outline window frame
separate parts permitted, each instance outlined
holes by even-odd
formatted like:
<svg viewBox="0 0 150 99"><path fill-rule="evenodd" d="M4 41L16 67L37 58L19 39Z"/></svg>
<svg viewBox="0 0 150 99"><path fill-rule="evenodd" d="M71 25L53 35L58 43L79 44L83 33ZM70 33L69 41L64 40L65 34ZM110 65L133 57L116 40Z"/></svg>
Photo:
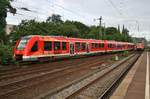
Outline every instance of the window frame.
<svg viewBox="0 0 150 99"><path fill-rule="evenodd" d="M96 49L99 48L99 44L97 43L95 43L95 47Z"/></svg>
<svg viewBox="0 0 150 99"><path fill-rule="evenodd" d="M54 41L54 51L62 50L61 49L61 42L59 41ZM58 43L59 43L59 46L56 46L58 47L57 50L55 45L57 43Z"/></svg>
<svg viewBox="0 0 150 99"><path fill-rule="evenodd" d="M81 43L82 50L86 50L86 43Z"/></svg>
<svg viewBox="0 0 150 99"><path fill-rule="evenodd" d="M82 43L78 42L75 42L75 47L77 51L80 51L81 49L81 45L80 44Z"/></svg>
<svg viewBox="0 0 150 99"><path fill-rule="evenodd" d="M44 51L52 51L52 41L44 41ZM47 49L45 48L46 46L45 47L46 43L50 43L47 45L51 45L47 47L49 48Z"/></svg>
<svg viewBox="0 0 150 99"><path fill-rule="evenodd" d="M67 42L63 42L62 43L62 50L67 50ZM65 43L65 47L63 44Z"/></svg>
<svg viewBox="0 0 150 99"><path fill-rule="evenodd" d="M95 43L92 43L92 48L95 48Z"/></svg>
<svg viewBox="0 0 150 99"><path fill-rule="evenodd" d="M99 43L99 47L102 48L104 48L104 43Z"/></svg>

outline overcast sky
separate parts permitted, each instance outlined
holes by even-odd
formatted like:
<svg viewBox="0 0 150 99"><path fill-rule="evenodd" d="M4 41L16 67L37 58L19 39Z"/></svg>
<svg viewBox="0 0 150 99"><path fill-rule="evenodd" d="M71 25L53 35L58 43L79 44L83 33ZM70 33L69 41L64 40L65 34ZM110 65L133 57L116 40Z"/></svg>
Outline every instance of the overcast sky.
<svg viewBox="0 0 150 99"><path fill-rule="evenodd" d="M33 11L29 12L17 9L17 14L13 16L12 14L8 13L7 22L9 24L18 24L24 19L35 19L39 21L45 21L47 17L53 14L53 13L61 15L63 20L69 19L70 20L74 20L82 22L87 25L98 25L98 21L94 21L94 19L99 18L101 15L103 18L102 23L105 23L107 27L109 26L113 26L118 27L118 23L121 27L124 24L126 28L130 31L130 35L138 37L145 37L150 40L150 0L14 0L13 4L12 2L13 7L19 8L21 7L25 7ZM139 30L138 28L139 25Z"/></svg>

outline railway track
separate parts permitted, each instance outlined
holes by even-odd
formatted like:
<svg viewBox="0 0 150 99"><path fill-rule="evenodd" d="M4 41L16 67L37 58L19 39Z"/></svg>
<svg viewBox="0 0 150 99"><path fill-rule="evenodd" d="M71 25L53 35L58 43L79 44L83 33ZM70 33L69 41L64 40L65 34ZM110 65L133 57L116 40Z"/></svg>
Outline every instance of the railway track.
<svg viewBox="0 0 150 99"><path fill-rule="evenodd" d="M25 79L29 79L40 76L52 73L54 73L64 70L71 68L77 68L76 64L77 65L79 65L79 66L83 64L81 63L88 62L88 60L92 60L91 61L96 59L99 58L100 58L102 62L105 58L109 58L113 56L111 54L111 56L109 55L107 56L106 56L103 58L100 56L95 57L86 59L78 60L72 62L72 61L68 63L67 61L67 63L59 64L54 64L48 67L38 68L31 70L33 69L24 72L20 72L20 71L13 73L8 73L4 75L4 74L0 76L0 82L1 80L0 85L1 86L3 86L5 83L5 85L9 83L9 82L13 83L14 82L20 81L21 79L21 78L25 80Z"/></svg>
<svg viewBox="0 0 150 99"><path fill-rule="evenodd" d="M8 66L8 68L6 69L0 69L0 76L6 75L4 76L8 75L15 74L13 73L23 72L23 73L27 71L27 72L31 70L34 71L32 70L42 69L49 68L51 64L52 66L55 65L55 67L60 66L67 63L69 64L72 63L80 62L90 58L92 59L94 57L105 57L103 56L108 57L113 56L117 53L111 53L113 54L108 54L102 55L98 56L100 55L92 56L83 56L82 58L78 57L76 58L71 59L73 58L68 59L64 59L57 61L57 60L55 61L43 63L36 62L34 65L34 63L30 64L29 62L29 64L27 63L23 65L22 64L18 66ZM122 55L122 53L118 53L118 55ZM129 52L132 53L134 52ZM13 67L15 68L12 68Z"/></svg>
<svg viewBox="0 0 150 99"><path fill-rule="evenodd" d="M107 58L107 59L111 57L109 56L106 57L102 59L102 56L101 58L95 57L91 59L92 58L87 59L91 62L93 63L91 64L89 64L89 61L88 62L86 58L84 63L84 61L82 61L82 62L78 64L78 63L73 66L68 66L64 68L59 69L55 69L54 71L45 72L41 73L37 73L36 75L33 75L26 79L23 76L23 79L20 79L9 82L5 81L5 80L0 82L1 83L0 86L1 91L0 92L0 98L3 97L11 95L18 92L23 89L27 89L33 86L37 86L48 81L54 81L56 78L60 78L64 76L65 75L69 75L81 71L83 72L84 71L88 72L88 70L90 71L92 67L99 65L100 65L104 62L102 61ZM55 80L57 81L59 79ZM9 76L8 78L10 79ZM12 97L11 99L13 99Z"/></svg>
<svg viewBox="0 0 150 99"><path fill-rule="evenodd" d="M65 87L63 87L59 89L52 91L54 92L47 93L47 95L43 95L43 98L46 99L53 99L57 98L64 99L99 99L108 99L108 95L110 94L113 87L117 84L118 84L119 79L123 77L122 76L132 65L138 59L139 55L135 55L131 56L126 59L125 59L118 63L113 66L109 67L102 72L98 72L100 71L91 74L86 77L84 77L79 81L78 81L71 83ZM96 92L91 91L92 90L95 88L99 88L94 91ZM94 96L92 98L92 95L96 95L94 94L97 93L97 96ZM112 79L113 77L113 80L111 81L108 79ZM117 74L118 72L119 70L119 74ZM98 86L94 85L97 84ZM42 97L41 95L39 98ZM97 90L100 89L100 91ZM115 76L112 76L113 75ZM98 84L99 83L101 84Z"/></svg>
<svg viewBox="0 0 150 99"><path fill-rule="evenodd" d="M80 58L69 60L58 61L57 63L57 61L55 62L48 63L34 64L31 65L31 63L28 67L28 65L23 65L22 67L18 67L17 69L8 70L4 71L1 71L0 74L1 78L3 76L8 76L6 75L11 76L12 76L13 73L13 75L19 73L24 73L34 71L34 70L37 71L40 69L41 70L46 70L47 68L53 69L52 65L53 67L55 65L54 69L55 68L58 68L56 67L60 68L62 64L63 65L67 65L65 64L70 65L75 65L73 64L84 62L90 59L97 58L101 58L105 55L100 55L102 56L96 56L88 57ZM110 54L104 56L107 57L105 58L114 56L114 54L108 55ZM17 74L20 75L22 74ZM50 67L51 65L51 68Z"/></svg>
<svg viewBox="0 0 150 99"><path fill-rule="evenodd" d="M31 73L26 72L26 69L24 73L25 74L23 74L19 76L19 74L11 76L8 76L7 77L7 72L5 77L5 73L2 74L3 76L0 81L0 98L5 99L14 99L19 98L19 99L23 97L25 99L29 99L35 97L40 94L43 95L42 93L47 93L50 89L51 91L61 88L57 86L60 85L65 85L69 83L70 82L74 81L75 78L81 78L83 75L83 77L87 74L89 74L95 72L104 70L109 67L111 67L108 65L102 66L102 64L107 62L107 60L105 60L110 58L109 54L108 56L101 58L103 57L94 57L86 59L74 61L74 63L71 62L67 62L68 65L70 63L70 65L65 66L62 68L57 69L51 68L54 69L50 71L50 68L40 70L38 67L39 70L33 69L33 72L31 68ZM58 62L58 67L62 64L64 65L64 63L59 63ZM16 77L16 79L13 79L12 81L11 77ZM12 74L18 73L20 72L12 72ZM28 75L28 77L26 77L23 75ZM9 75L9 72L8 74ZM29 75L30 74L32 75Z"/></svg>

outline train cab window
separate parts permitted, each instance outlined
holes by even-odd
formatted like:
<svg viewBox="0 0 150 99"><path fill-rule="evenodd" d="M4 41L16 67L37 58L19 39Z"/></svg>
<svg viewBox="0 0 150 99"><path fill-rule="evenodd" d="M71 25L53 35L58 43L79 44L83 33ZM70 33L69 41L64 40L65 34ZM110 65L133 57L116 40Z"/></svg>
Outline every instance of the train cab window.
<svg viewBox="0 0 150 99"><path fill-rule="evenodd" d="M32 45L31 52L39 51L38 50L38 42L36 41L33 46Z"/></svg>
<svg viewBox="0 0 150 99"><path fill-rule="evenodd" d="M18 50L23 50L25 47L27 43L30 38L31 37L23 37L19 43L17 49Z"/></svg>
<svg viewBox="0 0 150 99"><path fill-rule="evenodd" d="M86 48L85 43L82 43L82 50L85 50Z"/></svg>
<svg viewBox="0 0 150 99"><path fill-rule="evenodd" d="M54 50L60 50L60 42L54 42Z"/></svg>
<svg viewBox="0 0 150 99"><path fill-rule="evenodd" d="M45 51L49 51L52 50L52 42L50 41L45 41L44 44L44 49Z"/></svg>
<svg viewBox="0 0 150 99"><path fill-rule="evenodd" d="M80 51L81 49L80 44L81 43L77 42L75 44L77 51Z"/></svg>
<svg viewBox="0 0 150 99"><path fill-rule="evenodd" d="M66 48L66 42L62 42L62 50L66 50L67 46Z"/></svg>

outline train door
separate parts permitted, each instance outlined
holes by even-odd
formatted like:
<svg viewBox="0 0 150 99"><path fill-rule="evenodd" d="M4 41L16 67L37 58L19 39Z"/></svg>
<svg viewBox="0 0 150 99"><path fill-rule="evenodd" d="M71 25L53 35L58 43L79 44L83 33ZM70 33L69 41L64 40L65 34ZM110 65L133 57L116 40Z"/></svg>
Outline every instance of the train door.
<svg viewBox="0 0 150 99"><path fill-rule="evenodd" d="M89 48L89 43L86 43L86 50L88 54L89 52L90 49Z"/></svg>
<svg viewBox="0 0 150 99"><path fill-rule="evenodd" d="M70 43L70 54L74 54L74 44L72 43Z"/></svg>
<svg viewBox="0 0 150 99"><path fill-rule="evenodd" d="M104 47L106 53L108 49L108 44L107 40L104 40Z"/></svg>

